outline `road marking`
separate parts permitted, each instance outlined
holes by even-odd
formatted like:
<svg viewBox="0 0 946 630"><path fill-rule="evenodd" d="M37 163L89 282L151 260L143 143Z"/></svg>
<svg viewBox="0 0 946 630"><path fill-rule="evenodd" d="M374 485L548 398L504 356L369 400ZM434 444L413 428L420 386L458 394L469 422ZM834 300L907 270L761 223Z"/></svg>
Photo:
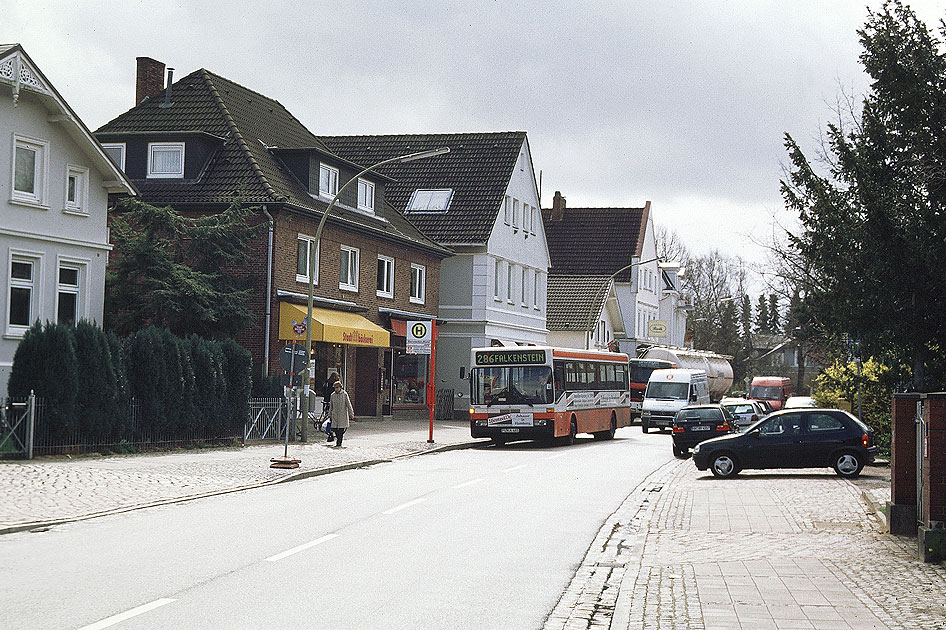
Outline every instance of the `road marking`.
<svg viewBox="0 0 946 630"><path fill-rule="evenodd" d="M521 464L516 466L502 470L503 473L508 473L516 470L521 469L526 467L526 464Z"/></svg>
<svg viewBox="0 0 946 630"><path fill-rule="evenodd" d="M78 630L99 630L110 627L136 616L150 611L159 607L176 601L176 599L162 598L127 611L102 620L93 624L82 627Z"/></svg>
<svg viewBox="0 0 946 630"><path fill-rule="evenodd" d="M382 513L387 515L392 514L399 511L424 501L424 498L417 498L419 499L412 500L398 506L385 511Z"/></svg>
<svg viewBox="0 0 946 630"><path fill-rule="evenodd" d="M485 478L478 478L453 486L454 489L458 489L478 483L485 481Z"/></svg>
<svg viewBox="0 0 946 630"><path fill-rule="evenodd" d="M565 453L561 453L557 454L546 457L547 460L550 460L565 456L567 454Z"/></svg>
<svg viewBox="0 0 946 630"><path fill-rule="evenodd" d="M329 534L317 539L268 558L266 558L266 561L275 562L289 556L300 552L338 537L338 534Z"/></svg>

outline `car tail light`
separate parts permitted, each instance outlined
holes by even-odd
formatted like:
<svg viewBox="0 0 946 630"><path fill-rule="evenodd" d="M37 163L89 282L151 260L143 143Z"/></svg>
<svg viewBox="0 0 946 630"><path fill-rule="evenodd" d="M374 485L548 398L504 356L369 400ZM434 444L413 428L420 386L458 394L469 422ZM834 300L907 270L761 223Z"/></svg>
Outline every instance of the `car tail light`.
<svg viewBox="0 0 946 630"><path fill-rule="evenodd" d="M681 433L685 432L683 427L676 424L673 424L672 431L672 433Z"/></svg>
<svg viewBox="0 0 946 630"><path fill-rule="evenodd" d="M868 434L864 433L862 436L862 445L866 448L868 448L870 444L870 439Z"/></svg>
<svg viewBox="0 0 946 630"><path fill-rule="evenodd" d="M716 426L716 430L719 431L730 431L730 426L727 421L725 421L721 424Z"/></svg>

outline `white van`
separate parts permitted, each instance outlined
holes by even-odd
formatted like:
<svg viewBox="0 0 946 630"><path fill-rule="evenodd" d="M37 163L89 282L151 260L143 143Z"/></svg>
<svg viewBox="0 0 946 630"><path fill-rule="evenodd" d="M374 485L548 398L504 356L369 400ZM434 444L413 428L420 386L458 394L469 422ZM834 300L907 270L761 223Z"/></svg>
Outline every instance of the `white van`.
<svg viewBox="0 0 946 630"><path fill-rule="evenodd" d="M641 421L642 431L646 434L651 427L662 429L671 429L675 414L682 408L692 404L708 404L710 400L706 371L691 369L662 369L653 371L648 381L643 400Z"/></svg>

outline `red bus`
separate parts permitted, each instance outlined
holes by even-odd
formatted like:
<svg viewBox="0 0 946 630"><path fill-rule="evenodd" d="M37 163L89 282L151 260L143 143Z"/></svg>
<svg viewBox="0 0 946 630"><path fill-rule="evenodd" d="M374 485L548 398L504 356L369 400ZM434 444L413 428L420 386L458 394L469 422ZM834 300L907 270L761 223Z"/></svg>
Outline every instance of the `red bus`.
<svg viewBox="0 0 946 630"><path fill-rule="evenodd" d="M642 404L647 383L652 372L657 369L671 369L677 367L671 362L666 360L652 359L635 359L628 360L629 366L630 388L630 404L633 417L639 419L641 416Z"/></svg>
<svg viewBox="0 0 946 630"><path fill-rule="evenodd" d="M470 374L471 396L471 436L488 437L496 444L517 440L552 440L560 437L566 444L572 444L577 433L590 433L597 439L612 439L617 428L631 425L631 415L628 385L628 356L620 353L562 348L522 346L473 348Z"/></svg>

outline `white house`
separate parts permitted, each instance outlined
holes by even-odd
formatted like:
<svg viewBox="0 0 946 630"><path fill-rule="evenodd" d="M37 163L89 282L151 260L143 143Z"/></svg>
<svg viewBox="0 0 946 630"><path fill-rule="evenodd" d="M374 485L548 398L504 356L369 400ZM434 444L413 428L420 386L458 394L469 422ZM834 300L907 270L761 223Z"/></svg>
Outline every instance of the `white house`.
<svg viewBox="0 0 946 630"><path fill-rule="evenodd" d="M100 322L103 314L105 271L110 249L107 222L108 193L135 194L134 186L108 157L101 146L19 44L0 45L0 241L0 276L3 280L2 337L0 341L0 392L5 392L16 347L30 325L37 320L73 324L82 318Z"/></svg>
<svg viewBox="0 0 946 630"><path fill-rule="evenodd" d="M460 367L469 368L471 348L500 344L545 344L547 340L546 315L546 294L549 260L535 175L526 132L475 133L321 137L324 143L336 154L357 163L372 164L397 155L445 146L451 149L442 159L391 165L378 170L398 183L386 185L385 197L428 237L457 254L442 261L440 277L439 331L436 349L437 389L454 389L454 409L457 417L464 417L469 406L469 382L460 378Z"/></svg>
<svg viewBox="0 0 946 630"><path fill-rule="evenodd" d="M650 201L640 208L566 208L565 198L556 191L551 209L542 210L551 258L549 277L549 343L581 348L618 348L634 356L640 344L683 345L686 322L685 304L680 295L677 265L657 260L655 233Z"/></svg>

